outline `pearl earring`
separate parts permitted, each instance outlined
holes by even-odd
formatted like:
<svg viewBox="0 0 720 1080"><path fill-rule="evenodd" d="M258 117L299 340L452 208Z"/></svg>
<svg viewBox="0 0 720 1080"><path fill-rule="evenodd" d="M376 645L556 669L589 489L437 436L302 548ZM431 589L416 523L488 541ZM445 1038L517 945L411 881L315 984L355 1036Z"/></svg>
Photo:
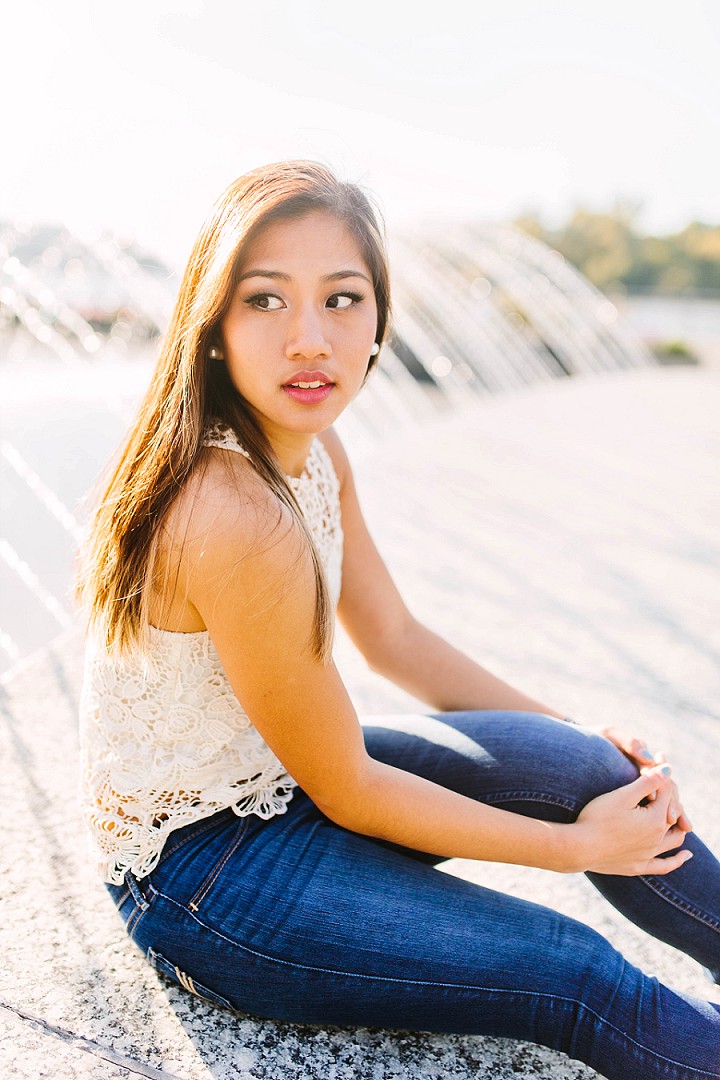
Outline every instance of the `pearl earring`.
<svg viewBox="0 0 720 1080"><path fill-rule="evenodd" d="M371 358L377 356L380 350L380 346L376 341L372 347L370 351Z"/></svg>
<svg viewBox="0 0 720 1080"><path fill-rule="evenodd" d="M209 359L215 360L219 360L223 359L223 355L220 349L215 346L211 346L208 350L208 354Z"/></svg>

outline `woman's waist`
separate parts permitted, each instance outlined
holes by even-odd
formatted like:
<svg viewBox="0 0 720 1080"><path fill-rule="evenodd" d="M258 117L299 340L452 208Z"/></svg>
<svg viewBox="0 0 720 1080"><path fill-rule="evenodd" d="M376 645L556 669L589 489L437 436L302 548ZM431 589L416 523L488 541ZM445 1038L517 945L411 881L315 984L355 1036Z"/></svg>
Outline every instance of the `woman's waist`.
<svg viewBox="0 0 720 1080"><path fill-rule="evenodd" d="M253 815L266 820L283 813L296 788L295 781L280 767L279 771L260 774L243 783L234 782L215 787L210 791L183 789L173 792L152 790L118 793L106 784L94 792L86 786L83 810L87 828L98 858L98 870L105 881L119 884L128 870L138 878L146 876L157 864L170 837L190 826L197 825L207 819L215 820L219 814L241 818Z"/></svg>

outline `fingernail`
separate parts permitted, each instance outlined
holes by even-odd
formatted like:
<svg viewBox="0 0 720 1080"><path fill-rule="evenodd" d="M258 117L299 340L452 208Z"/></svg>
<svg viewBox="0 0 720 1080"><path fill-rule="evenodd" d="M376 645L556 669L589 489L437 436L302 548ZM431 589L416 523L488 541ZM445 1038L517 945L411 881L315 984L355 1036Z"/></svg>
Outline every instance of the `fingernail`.
<svg viewBox="0 0 720 1080"><path fill-rule="evenodd" d="M686 851L688 852L685 852L685 857L684 862L686 862L693 858L694 853L690 851Z"/></svg>
<svg viewBox="0 0 720 1080"><path fill-rule="evenodd" d="M670 765L665 764L660 766L658 770L662 775L667 776L671 775L671 770L672 772Z"/></svg>
<svg viewBox="0 0 720 1080"><path fill-rule="evenodd" d="M654 759L652 753L646 748L644 748L639 751L639 756L645 760L652 762Z"/></svg>

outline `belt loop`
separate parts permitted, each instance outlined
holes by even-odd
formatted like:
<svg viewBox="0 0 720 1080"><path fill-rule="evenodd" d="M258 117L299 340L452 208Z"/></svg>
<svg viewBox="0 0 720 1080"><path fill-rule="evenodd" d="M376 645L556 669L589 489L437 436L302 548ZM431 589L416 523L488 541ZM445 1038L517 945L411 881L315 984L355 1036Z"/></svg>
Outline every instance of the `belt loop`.
<svg viewBox="0 0 720 1080"><path fill-rule="evenodd" d="M127 871L125 880L129 890L138 907L144 912L150 907L149 902L143 893L138 881L130 870Z"/></svg>

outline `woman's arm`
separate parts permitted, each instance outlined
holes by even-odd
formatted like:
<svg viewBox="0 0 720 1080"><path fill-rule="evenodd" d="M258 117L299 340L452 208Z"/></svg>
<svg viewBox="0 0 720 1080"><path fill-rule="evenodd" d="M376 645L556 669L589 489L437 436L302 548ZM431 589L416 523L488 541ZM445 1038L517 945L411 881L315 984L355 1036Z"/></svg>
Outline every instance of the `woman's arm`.
<svg viewBox="0 0 720 1080"><path fill-rule="evenodd" d="M615 873L666 873L682 863L685 854L656 858L682 843L683 831L666 825L670 781L658 771L588 805L583 821L565 825L534 820L483 804L369 757L365 750L361 727L335 666L318 661L311 646L315 601L314 573L305 541L288 512L279 509L273 496L258 482L241 507L224 492L196 509L184 556L188 597L206 624L234 691L255 726L296 781L330 819L349 829L445 857L455 856L519 863L562 871L596 868ZM649 807L638 807L639 800L655 790L657 797Z"/></svg>
<svg viewBox="0 0 720 1080"><path fill-rule="evenodd" d="M405 605L367 529L359 503L348 458L336 433L329 431L322 436L340 480L343 523L345 538L342 592L338 614L350 637L374 670L441 712L470 709L527 711L541 713L561 719L567 718L564 711L542 703L499 679L414 618ZM641 770L665 760L661 753L653 757L643 739L612 725L598 725L590 728L609 740ZM690 828L689 820L680 809L681 824ZM679 805L679 797L675 791L675 801Z"/></svg>
<svg viewBox="0 0 720 1080"><path fill-rule="evenodd" d="M350 466L336 433L328 432L323 437L341 482L342 514L344 537L343 583L338 615L349 636L374 670L440 711L472 709L495 709L532 711L563 719L565 714L532 698L499 679L417 620L406 607L367 529L358 500Z"/></svg>

